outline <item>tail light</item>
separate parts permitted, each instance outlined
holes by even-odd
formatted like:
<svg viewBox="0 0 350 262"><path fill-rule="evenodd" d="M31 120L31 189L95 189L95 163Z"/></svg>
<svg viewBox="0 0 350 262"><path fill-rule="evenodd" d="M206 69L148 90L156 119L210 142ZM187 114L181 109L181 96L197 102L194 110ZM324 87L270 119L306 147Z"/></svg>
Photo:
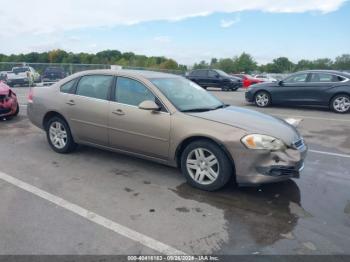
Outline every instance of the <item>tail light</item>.
<svg viewBox="0 0 350 262"><path fill-rule="evenodd" d="M31 103L33 102L34 93L34 89L32 88L30 88L28 95L28 102Z"/></svg>

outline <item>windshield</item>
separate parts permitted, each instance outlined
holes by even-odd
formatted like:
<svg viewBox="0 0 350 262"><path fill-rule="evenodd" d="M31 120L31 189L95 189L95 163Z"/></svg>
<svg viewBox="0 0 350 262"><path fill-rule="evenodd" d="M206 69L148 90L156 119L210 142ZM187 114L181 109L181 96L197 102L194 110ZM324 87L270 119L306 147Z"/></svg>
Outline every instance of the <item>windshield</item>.
<svg viewBox="0 0 350 262"><path fill-rule="evenodd" d="M217 98L206 91L201 87L194 83L184 78L178 77L176 78L161 78L149 79L153 84L158 87L160 91L164 94L177 109L183 112L190 111L204 111L213 110L224 106L224 104Z"/></svg>

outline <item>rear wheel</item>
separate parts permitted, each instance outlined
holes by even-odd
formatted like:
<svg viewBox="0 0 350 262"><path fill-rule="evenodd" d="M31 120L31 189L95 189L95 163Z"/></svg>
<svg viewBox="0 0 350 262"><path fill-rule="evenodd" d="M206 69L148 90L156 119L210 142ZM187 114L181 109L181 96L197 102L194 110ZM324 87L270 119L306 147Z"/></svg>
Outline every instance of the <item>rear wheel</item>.
<svg viewBox="0 0 350 262"><path fill-rule="evenodd" d="M208 140L199 140L191 143L184 150L181 157L181 169L186 178L187 182L194 187L208 191L214 191L220 189L229 181L233 174L233 168L229 159L223 150L216 144Z"/></svg>
<svg viewBox="0 0 350 262"><path fill-rule="evenodd" d="M270 94L264 91L261 91L257 92L254 98L255 104L259 107L267 107L271 105L271 98Z"/></svg>
<svg viewBox="0 0 350 262"><path fill-rule="evenodd" d="M77 145L74 141L69 127L67 123L62 118L58 117L53 117L47 122L46 129L47 139L52 149L58 153L62 153L62 154L71 152L75 149Z"/></svg>
<svg viewBox="0 0 350 262"><path fill-rule="evenodd" d="M331 100L330 107L334 112L339 113L346 113L350 112L350 96L345 94L341 94L337 95Z"/></svg>

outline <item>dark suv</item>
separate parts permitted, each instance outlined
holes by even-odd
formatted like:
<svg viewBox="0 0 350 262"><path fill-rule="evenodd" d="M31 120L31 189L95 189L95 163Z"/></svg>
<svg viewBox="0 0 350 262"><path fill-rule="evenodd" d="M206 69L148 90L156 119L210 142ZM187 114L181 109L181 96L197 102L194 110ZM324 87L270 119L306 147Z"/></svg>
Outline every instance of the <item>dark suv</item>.
<svg viewBox="0 0 350 262"><path fill-rule="evenodd" d="M62 68L58 67L50 67L46 68L42 76L42 80L44 84L50 82L55 82L62 79L66 77L67 75Z"/></svg>
<svg viewBox="0 0 350 262"><path fill-rule="evenodd" d="M194 70L190 72L187 76L187 78L196 83L202 87L206 89L208 87L213 87L220 88L224 91L234 91L241 87L242 87L242 82L240 78L228 75L223 71L215 69L197 69L199 70Z"/></svg>

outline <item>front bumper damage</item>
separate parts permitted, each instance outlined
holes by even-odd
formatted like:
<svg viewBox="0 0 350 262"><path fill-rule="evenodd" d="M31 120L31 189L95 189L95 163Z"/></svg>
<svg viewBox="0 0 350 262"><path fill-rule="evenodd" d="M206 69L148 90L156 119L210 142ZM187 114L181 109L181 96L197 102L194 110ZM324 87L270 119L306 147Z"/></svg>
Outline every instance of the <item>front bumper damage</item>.
<svg viewBox="0 0 350 262"><path fill-rule="evenodd" d="M300 173L304 167L304 163L307 153L307 147L301 139L298 147L290 147L283 151L253 150L244 150L244 159L235 164L236 172L236 180L238 184L242 186L253 185L283 181L292 178L300 178Z"/></svg>

